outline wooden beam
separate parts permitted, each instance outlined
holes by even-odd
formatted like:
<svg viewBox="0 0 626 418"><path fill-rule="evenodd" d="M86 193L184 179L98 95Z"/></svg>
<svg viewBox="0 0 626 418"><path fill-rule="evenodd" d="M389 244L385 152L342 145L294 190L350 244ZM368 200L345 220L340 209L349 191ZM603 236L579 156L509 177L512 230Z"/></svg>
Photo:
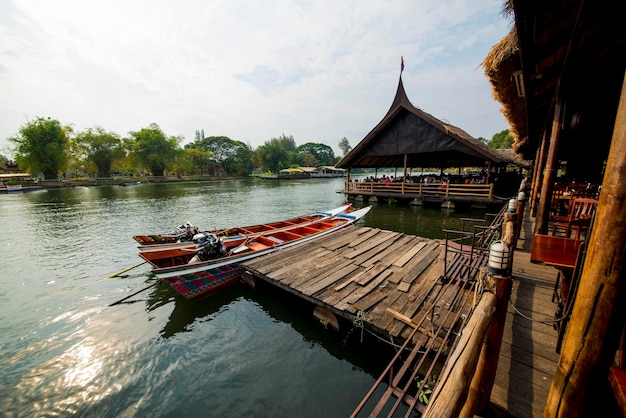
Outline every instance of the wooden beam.
<svg viewBox="0 0 626 418"><path fill-rule="evenodd" d="M613 395L608 387L609 368L614 359L624 325L626 290L626 212L623 207L626 194L626 78L622 89L604 178L592 232L588 242L587 252L572 313L556 373L552 382L544 415L546 417L574 417L603 415L601 409L608 394Z"/></svg>
<svg viewBox="0 0 626 418"><path fill-rule="evenodd" d="M541 195L536 220L535 233L544 234L547 232L549 219L553 186L557 164L557 154L559 145L560 131L560 124L562 116L562 101L558 99L555 106L554 111L549 148L545 167L542 178Z"/></svg>
<svg viewBox="0 0 626 418"><path fill-rule="evenodd" d="M540 190L541 178L542 178L541 174L544 168L546 156L545 150L545 146L547 141L547 134L544 130L540 146L537 151L533 176L531 192L529 199L531 203L531 216L536 216L537 206L536 198L539 188Z"/></svg>

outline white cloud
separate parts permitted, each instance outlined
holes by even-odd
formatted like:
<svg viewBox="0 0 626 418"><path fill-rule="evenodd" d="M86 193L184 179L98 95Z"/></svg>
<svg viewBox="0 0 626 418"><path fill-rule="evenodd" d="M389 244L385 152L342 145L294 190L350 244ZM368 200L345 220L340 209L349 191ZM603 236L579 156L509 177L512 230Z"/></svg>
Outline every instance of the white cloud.
<svg viewBox="0 0 626 418"><path fill-rule="evenodd" d="M396 91L400 55L404 55L406 66L402 80L413 104L477 136L488 137L507 127L482 70L476 68L492 46L504 36L510 25L499 16L500 4L488 0L361 1L265 1L191 0L175 3L164 0L113 0L5 1L0 10L0 150L24 123L38 116L51 117L80 130L97 125L123 135L156 122L169 135L182 135L190 142L196 130L204 129L205 135L225 135L257 146L283 133L294 136L297 144L312 141L327 143L337 150L338 139L346 136L354 146L377 124L389 107Z"/></svg>

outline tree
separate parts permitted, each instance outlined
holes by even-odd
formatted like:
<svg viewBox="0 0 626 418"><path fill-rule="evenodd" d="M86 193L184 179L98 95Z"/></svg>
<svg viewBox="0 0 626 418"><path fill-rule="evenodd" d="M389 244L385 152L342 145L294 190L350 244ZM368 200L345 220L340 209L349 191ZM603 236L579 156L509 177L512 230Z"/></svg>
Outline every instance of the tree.
<svg viewBox="0 0 626 418"><path fill-rule="evenodd" d="M298 146L295 151L300 155L309 154L313 155L319 163L318 165L326 165L331 166L333 165L335 157L333 149L327 145L319 143L312 143L311 142Z"/></svg>
<svg viewBox="0 0 626 418"><path fill-rule="evenodd" d="M80 133L72 140L72 147L77 157L95 166L98 177L109 177L111 172L111 168L114 161L125 156L125 154L121 138L116 134L112 132L107 132L101 127L90 128Z"/></svg>
<svg viewBox="0 0 626 418"><path fill-rule="evenodd" d="M252 152L251 148L243 142L233 140L224 136L211 136L194 142L185 146L185 148L194 148L209 151L213 154L213 159L222 169L225 175L246 175L251 173L252 169L252 159L251 161Z"/></svg>
<svg viewBox="0 0 626 418"><path fill-rule="evenodd" d="M34 121L29 122L22 126L16 136L8 139L15 145L16 160L19 165L32 173L42 173L46 179L52 179L57 178L58 174L67 166L68 158L69 136L73 130L68 126L62 126L59 121L49 118L45 119L41 117L37 117Z"/></svg>
<svg viewBox="0 0 626 418"><path fill-rule="evenodd" d="M491 148L496 149L508 149L512 148L514 140L513 136L511 136L508 129L506 129L494 135L489 143L488 143Z"/></svg>
<svg viewBox="0 0 626 418"><path fill-rule="evenodd" d="M130 132L131 137L128 142L129 149L132 157L138 164L151 171L153 176L163 176L166 168L176 160L179 141L181 139L177 137L167 137L156 123L151 123L148 128L144 128L136 132Z"/></svg>
<svg viewBox="0 0 626 418"><path fill-rule="evenodd" d="M351 151L353 149L352 148L347 138L345 137L343 137L339 142L338 146L344 155L345 155Z"/></svg>
<svg viewBox="0 0 626 418"><path fill-rule="evenodd" d="M280 140L276 138L272 138L271 140L265 142L264 145L258 147L256 151L257 155L261 158L262 167L272 172L277 172L281 167L285 167L289 165L287 160L288 158L288 152L282 145Z"/></svg>
<svg viewBox="0 0 626 418"><path fill-rule="evenodd" d="M296 147L295 141L292 135L287 136L283 133L279 138L277 138L283 148L288 152L295 151Z"/></svg>

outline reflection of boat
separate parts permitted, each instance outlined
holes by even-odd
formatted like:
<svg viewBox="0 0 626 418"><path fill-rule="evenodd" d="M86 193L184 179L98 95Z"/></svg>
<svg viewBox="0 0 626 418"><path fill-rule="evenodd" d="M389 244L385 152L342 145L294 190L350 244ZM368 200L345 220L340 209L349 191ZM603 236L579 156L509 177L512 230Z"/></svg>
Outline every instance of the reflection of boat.
<svg viewBox="0 0 626 418"><path fill-rule="evenodd" d="M135 182L125 182L120 184L120 186L127 187L131 186L135 186L141 184L141 181L137 181Z"/></svg>
<svg viewBox="0 0 626 418"><path fill-rule="evenodd" d="M203 231L222 237L230 237L242 235L253 235L272 230L282 229L304 224L318 220L322 220L346 211L352 204L346 204L337 208L327 211L315 213L295 218L271 223L242 227L238 227L222 230ZM169 244L188 241L185 243L189 246L194 235L199 233L198 227L189 222L180 226L172 233L167 234L145 235L132 236L140 245L140 249L154 245L165 244Z"/></svg>
<svg viewBox="0 0 626 418"><path fill-rule="evenodd" d="M215 258L188 263L161 267L155 265L154 260L150 261L155 266L152 271L160 280L168 283L174 289L188 298L198 298L214 292L239 280L243 271L238 263L305 242L334 232L353 224L367 214L371 208L370 206L347 214L340 214L324 220L277 231L268 231L261 234L243 238L241 242L229 249L224 248L225 244L222 240L206 245L212 251L217 250ZM196 252L179 246L177 254L181 257L197 256ZM173 258L163 262L170 263L177 260ZM140 255L145 258L143 250ZM204 245L204 241L199 244Z"/></svg>

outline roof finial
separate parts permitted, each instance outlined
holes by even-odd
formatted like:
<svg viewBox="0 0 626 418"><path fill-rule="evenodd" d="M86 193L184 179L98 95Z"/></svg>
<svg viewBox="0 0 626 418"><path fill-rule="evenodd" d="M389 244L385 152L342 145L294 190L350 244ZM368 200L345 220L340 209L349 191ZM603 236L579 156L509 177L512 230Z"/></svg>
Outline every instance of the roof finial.
<svg viewBox="0 0 626 418"><path fill-rule="evenodd" d="M401 57L401 70L400 75L402 75L402 73L404 70L404 60L402 55Z"/></svg>

